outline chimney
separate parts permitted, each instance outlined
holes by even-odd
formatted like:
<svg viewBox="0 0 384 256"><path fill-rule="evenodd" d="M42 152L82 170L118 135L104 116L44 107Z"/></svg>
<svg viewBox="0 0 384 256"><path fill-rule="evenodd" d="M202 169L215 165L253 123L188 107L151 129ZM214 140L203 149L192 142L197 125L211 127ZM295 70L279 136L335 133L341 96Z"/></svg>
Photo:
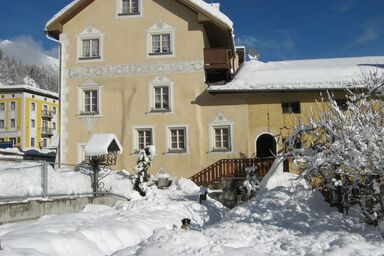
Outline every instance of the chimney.
<svg viewBox="0 0 384 256"><path fill-rule="evenodd" d="M210 4L213 5L211 6L218 10L220 10L220 3L214 3Z"/></svg>

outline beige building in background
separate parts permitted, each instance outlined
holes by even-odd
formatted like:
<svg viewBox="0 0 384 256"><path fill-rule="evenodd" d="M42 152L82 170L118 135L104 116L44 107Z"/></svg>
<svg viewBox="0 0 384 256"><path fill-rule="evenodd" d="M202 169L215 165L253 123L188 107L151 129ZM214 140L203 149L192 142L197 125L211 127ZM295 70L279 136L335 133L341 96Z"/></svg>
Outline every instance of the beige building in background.
<svg viewBox="0 0 384 256"><path fill-rule="evenodd" d="M156 145L156 156L151 170L154 174L161 168L180 177L189 177L222 158L264 157L283 148L281 142L297 117L301 117L315 100L320 98L319 91L326 90L320 86L310 90L291 90L283 87L272 92L266 87L262 90L253 89L245 90L231 80L244 59L244 48L235 48L232 23L219 9L219 4L208 4L201 0L75 0L47 22L46 31L51 38L59 41L61 46L61 111L62 115L61 144L61 161L65 163L80 163L84 158L83 147L93 133L115 133L122 144L125 152L119 157L117 168L132 169L136 163L138 151L148 145Z"/></svg>

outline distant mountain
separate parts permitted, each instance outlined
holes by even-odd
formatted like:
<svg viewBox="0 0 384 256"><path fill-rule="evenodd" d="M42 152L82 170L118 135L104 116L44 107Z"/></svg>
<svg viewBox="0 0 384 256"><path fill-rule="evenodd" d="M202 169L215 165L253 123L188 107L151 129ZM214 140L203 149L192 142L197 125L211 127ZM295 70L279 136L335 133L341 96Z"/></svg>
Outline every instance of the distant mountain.
<svg viewBox="0 0 384 256"><path fill-rule="evenodd" d="M52 57L45 54L41 46L30 37L26 37L21 40L13 41L6 40L0 41L0 85L13 85L26 84L54 92L58 92L58 74L59 66L58 59Z"/></svg>

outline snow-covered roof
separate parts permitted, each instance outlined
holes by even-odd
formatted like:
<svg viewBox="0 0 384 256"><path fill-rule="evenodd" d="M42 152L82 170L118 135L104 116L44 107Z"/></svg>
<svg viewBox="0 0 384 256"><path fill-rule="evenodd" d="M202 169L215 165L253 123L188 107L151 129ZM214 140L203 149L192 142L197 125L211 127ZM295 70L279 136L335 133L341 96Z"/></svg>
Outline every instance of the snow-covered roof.
<svg viewBox="0 0 384 256"><path fill-rule="evenodd" d="M191 4L198 9L216 19L227 25L229 29L233 30L233 22L224 14L216 7L218 5L206 3L204 0L178 0L188 4L189 3ZM73 7L80 2L85 0L74 0L66 6L60 11L53 16L46 24L46 28L54 23L57 19L63 15Z"/></svg>
<svg viewBox="0 0 384 256"><path fill-rule="evenodd" d="M84 149L85 155L88 156L98 156L107 155L109 152L109 148L115 141L117 148L118 146L118 153L122 153L123 149L119 141L115 135L113 134L94 134L89 140L86 145Z"/></svg>
<svg viewBox="0 0 384 256"><path fill-rule="evenodd" d="M363 57L345 58L323 59L304 60L263 62L256 60L252 60L243 64L241 68L232 81L224 85L218 86L210 86L208 91L212 93L221 92L274 91L299 90L328 90L343 89L350 85L354 88L363 88L359 80L367 71L378 68L384 70L384 56L377 57Z"/></svg>
<svg viewBox="0 0 384 256"><path fill-rule="evenodd" d="M19 90L38 94L50 97L57 98L57 99L59 98L59 94L54 92L49 91L36 87L29 85L0 85L0 92L5 90L10 91L14 91Z"/></svg>
<svg viewBox="0 0 384 256"><path fill-rule="evenodd" d="M227 25L232 31L233 29L233 22L223 13L219 10L219 4L215 3L210 4L206 2L203 0L185 0L186 2L190 2L201 10L208 14Z"/></svg>

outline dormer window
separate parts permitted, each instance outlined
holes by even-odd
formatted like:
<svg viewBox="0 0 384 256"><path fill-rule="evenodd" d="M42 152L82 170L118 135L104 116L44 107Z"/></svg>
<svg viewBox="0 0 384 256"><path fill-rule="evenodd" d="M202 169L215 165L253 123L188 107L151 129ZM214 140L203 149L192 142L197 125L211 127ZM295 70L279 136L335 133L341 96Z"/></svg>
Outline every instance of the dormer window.
<svg viewBox="0 0 384 256"><path fill-rule="evenodd" d="M118 15L139 15L140 13L139 4L139 0L122 0L121 13Z"/></svg>

